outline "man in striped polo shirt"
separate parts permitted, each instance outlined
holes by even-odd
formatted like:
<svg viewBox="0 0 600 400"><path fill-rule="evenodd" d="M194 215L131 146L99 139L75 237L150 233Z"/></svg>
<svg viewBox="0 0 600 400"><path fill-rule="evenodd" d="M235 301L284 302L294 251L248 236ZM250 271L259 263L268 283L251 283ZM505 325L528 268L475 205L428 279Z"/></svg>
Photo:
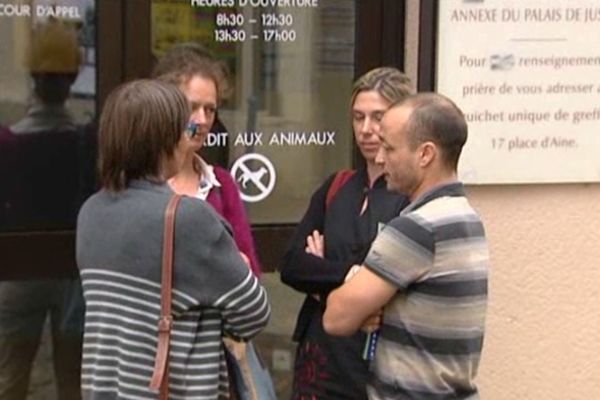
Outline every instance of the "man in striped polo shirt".
<svg viewBox="0 0 600 400"><path fill-rule="evenodd" d="M489 256L483 225L480 218L467 201L462 183L457 180L456 168L462 148L467 138L467 126L463 114L452 101L438 94L424 93L412 96L390 108L384 115L380 137L382 144L377 159L384 167L388 188L408 195L412 203L381 231L373 243L361 269L342 286L329 295L323 321L325 330L332 334L349 335L362 327L367 330L381 324L368 391L370 399L479 399L478 391L474 381L482 349L487 298L487 283Z"/></svg>

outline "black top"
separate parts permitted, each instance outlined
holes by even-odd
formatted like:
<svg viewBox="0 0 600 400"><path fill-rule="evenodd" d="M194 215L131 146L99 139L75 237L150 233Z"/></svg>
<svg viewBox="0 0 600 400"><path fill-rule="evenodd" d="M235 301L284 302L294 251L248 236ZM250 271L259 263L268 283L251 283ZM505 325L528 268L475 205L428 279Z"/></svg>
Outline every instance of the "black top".
<svg viewBox="0 0 600 400"><path fill-rule="evenodd" d="M296 366L294 390L300 390L297 385L316 386L309 391L319 399L330 398L366 398L365 388L367 365L360 357L365 338L365 334L359 333L349 338L331 337L323 331L321 321L328 293L342 284L351 265L362 263L378 231L379 224L384 223L396 216L409 202L406 197L387 191L385 181L381 176L369 190L366 169L360 169L340 188L327 208L324 200L336 174L330 176L312 196L309 207L292 237L284 258L280 273L282 282L307 295L298 317L294 338L300 345ZM320 343L326 354L319 354L316 358L323 359L324 374L313 382L298 383L298 369L302 369L302 362L314 362L314 356L301 358L301 346L306 342ZM306 238L314 229L323 233L325 238L325 259L305 253ZM365 196L368 196L368 208L360 215ZM309 294L320 294L319 301ZM344 340L349 342L338 347Z"/></svg>

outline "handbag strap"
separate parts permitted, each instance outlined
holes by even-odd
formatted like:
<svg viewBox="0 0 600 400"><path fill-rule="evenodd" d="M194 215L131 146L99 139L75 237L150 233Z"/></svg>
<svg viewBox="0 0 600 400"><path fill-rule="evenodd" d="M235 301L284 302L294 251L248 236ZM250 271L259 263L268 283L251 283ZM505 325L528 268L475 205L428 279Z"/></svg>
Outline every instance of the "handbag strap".
<svg viewBox="0 0 600 400"><path fill-rule="evenodd" d="M158 323L158 344L153 374L150 383L150 388L154 390L159 389L159 400L168 400L168 368L169 348L172 325L171 303L172 297L173 261L175 213L182 196L175 193L170 199L165 212L165 218L163 239L162 260L161 305L161 314Z"/></svg>
<svg viewBox="0 0 600 400"><path fill-rule="evenodd" d="M345 169L337 172L328 190L326 195L325 206L325 211L327 211L335 196L338 192L352 177L356 172L356 170Z"/></svg>

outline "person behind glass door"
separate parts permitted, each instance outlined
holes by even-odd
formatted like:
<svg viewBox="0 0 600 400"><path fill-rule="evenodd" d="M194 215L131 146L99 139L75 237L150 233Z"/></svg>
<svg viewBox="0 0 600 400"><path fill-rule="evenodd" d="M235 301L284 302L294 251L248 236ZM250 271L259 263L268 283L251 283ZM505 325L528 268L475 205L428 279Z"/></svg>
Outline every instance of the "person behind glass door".
<svg viewBox="0 0 600 400"><path fill-rule="evenodd" d="M10 218L13 193L17 180L14 175L15 166L18 159L16 152L16 139L13 133L7 127L0 125L0 231L9 226L9 218Z"/></svg>
<svg viewBox="0 0 600 400"><path fill-rule="evenodd" d="M293 339L298 342L294 371L293 400L352 399L367 399L366 388L368 363L361 357L367 334L359 333L347 338L332 337L323 331L322 318L328 293L343 283L345 277L352 265L362 260L381 224L396 216L408 202L407 197L386 191L382 168L374 162L380 146L379 134L381 118L389 106L412 93L410 81L405 74L395 68L381 67L370 71L358 78L353 87L350 112L354 137L365 163L337 192L330 204L325 204L328 193L336 174L328 177L312 196L308 208L291 239L280 270L282 282L307 295L299 313Z"/></svg>
<svg viewBox="0 0 600 400"><path fill-rule="evenodd" d="M100 399L113 400L127 398L156 399L157 393L149 388L156 352L161 294L161 260L165 210L173 192L166 182L179 171L186 156L189 139L184 133L190 116L190 106L184 95L173 85L156 80L138 80L121 85L108 96L99 123L99 169L103 188L84 203L78 216L76 239L76 259L82 278L86 303L85 336L82 370L82 390L84 399ZM228 395L228 386L222 340L224 334L247 340L259 333L267 324L270 313L266 292L240 255L227 225L205 201L184 195L177 210L174 236L173 293L173 321L171 341L169 391L172 399L218 399Z"/></svg>
<svg viewBox="0 0 600 400"><path fill-rule="evenodd" d="M2 143L2 150L13 152L13 165L3 167L13 180L3 204L5 213L2 230L71 229L75 226L77 183L77 133L74 120L65 106L72 85L78 73L81 59L75 30L57 20L51 19L33 31L26 62L33 82L35 101L23 119L10 127L10 141ZM32 365L39 345L46 318L50 316L53 361L58 399L80 399L80 368L84 307L81 285L79 278L44 280L32 276L26 281L0 281L0 399L20 400L26 398ZM54 267L52 253L48 253L45 269L50 270Z"/></svg>
<svg viewBox="0 0 600 400"><path fill-rule="evenodd" d="M41 25L33 31L30 45L27 52L27 65L33 84L33 102L22 119L10 126L10 130L15 136L15 151L19 155L13 173L18 175L18 186L14 188L10 206L10 230L59 229L73 229L77 210L78 178L77 167L78 135L76 122L66 105L70 90L79 72L82 60L75 29L58 20L51 19L46 23Z"/></svg>
<svg viewBox="0 0 600 400"><path fill-rule="evenodd" d="M241 199L238 187L228 171L221 167L208 165L198 153L202 148L209 132L214 127L219 103L226 94L228 88L223 66L212 58L201 46L187 43L174 47L159 60L153 72L155 78L177 85L192 105L192 112L189 123L193 127L183 167L168 183L175 192L207 200L215 209L232 227L235 241L243 256L248 262L255 275L260 276L261 270L245 209Z"/></svg>

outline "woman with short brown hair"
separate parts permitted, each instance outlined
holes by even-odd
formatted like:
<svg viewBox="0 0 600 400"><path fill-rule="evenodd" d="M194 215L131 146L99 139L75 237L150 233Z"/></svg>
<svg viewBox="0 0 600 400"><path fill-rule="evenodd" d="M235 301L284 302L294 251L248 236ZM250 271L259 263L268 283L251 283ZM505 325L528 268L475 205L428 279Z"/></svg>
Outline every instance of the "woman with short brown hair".
<svg viewBox="0 0 600 400"><path fill-rule="evenodd" d="M81 382L83 399L158 398L156 392L149 389L157 349L161 294L161 262L165 208L173 193L166 181L179 170L189 134L185 133L190 111L186 98L175 86L159 81L141 80L124 84L108 96L99 124L100 172L103 188L85 202L78 216L76 254L84 290L86 309ZM174 238L173 286L171 349L169 359L169 393L172 398L228 398L228 379L221 337L225 334L244 339L252 338L266 325L270 312L265 291L239 254L228 228L210 206L196 198L184 197L177 208Z"/></svg>
<svg viewBox="0 0 600 400"><path fill-rule="evenodd" d="M100 120L99 151L99 163L101 182L104 187L113 191L123 190L132 179L159 178L165 175L168 160L174 158L175 152L190 115L190 107L185 97L171 86L147 80L140 80L117 88L107 99ZM178 166L170 172L177 172Z"/></svg>

